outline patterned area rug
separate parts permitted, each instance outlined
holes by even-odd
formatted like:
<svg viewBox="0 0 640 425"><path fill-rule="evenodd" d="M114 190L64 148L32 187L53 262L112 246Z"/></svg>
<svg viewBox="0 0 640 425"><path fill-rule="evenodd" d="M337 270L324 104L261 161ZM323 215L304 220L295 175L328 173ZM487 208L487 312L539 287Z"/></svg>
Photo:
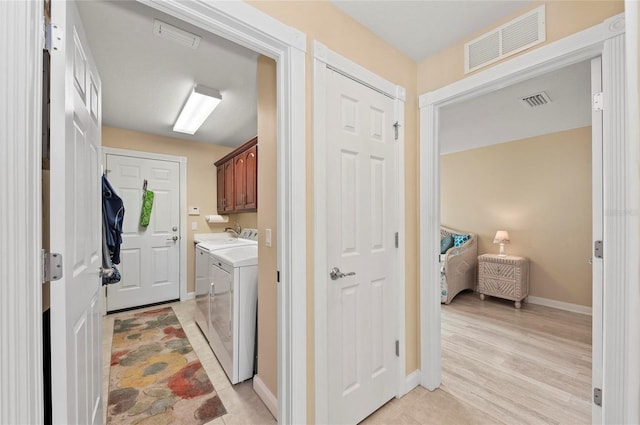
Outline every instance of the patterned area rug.
<svg viewBox="0 0 640 425"><path fill-rule="evenodd" d="M154 425L177 424L204 424L226 413L225 409L205 371L196 355L171 307L157 309L134 313L115 320L112 348L107 419L107 424Z"/></svg>

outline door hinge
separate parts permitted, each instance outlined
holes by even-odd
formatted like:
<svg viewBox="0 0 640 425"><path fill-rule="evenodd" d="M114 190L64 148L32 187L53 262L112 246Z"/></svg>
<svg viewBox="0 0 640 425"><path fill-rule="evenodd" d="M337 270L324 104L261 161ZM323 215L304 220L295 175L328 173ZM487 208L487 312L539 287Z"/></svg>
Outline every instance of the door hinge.
<svg viewBox="0 0 640 425"><path fill-rule="evenodd" d="M395 140L398 140L399 136L399 129L400 125L398 121L396 121L393 125L395 133Z"/></svg>
<svg viewBox="0 0 640 425"><path fill-rule="evenodd" d="M594 388L593 393L593 402L598 406L602 406L602 390L599 388Z"/></svg>
<svg viewBox="0 0 640 425"><path fill-rule="evenodd" d="M399 340L396 340L395 343L395 353L398 358L399 356Z"/></svg>
<svg viewBox="0 0 640 425"><path fill-rule="evenodd" d="M280 271L277 271L277 283L280 283Z"/></svg>
<svg viewBox="0 0 640 425"><path fill-rule="evenodd" d="M603 111L603 92L598 92L600 93L595 93L593 96L593 107L594 111Z"/></svg>
<svg viewBox="0 0 640 425"><path fill-rule="evenodd" d="M63 275L63 270L62 255L58 253L47 253L42 250L43 283L47 282L60 280Z"/></svg>
<svg viewBox="0 0 640 425"><path fill-rule="evenodd" d="M395 234L395 248L398 248L399 246L399 234L397 231Z"/></svg>
<svg viewBox="0 0 640 425"><path fill-rule="evenodd" d="M603 257L603 242L599 240L598 240L594 242L594 257L602 259Z"/></svg>
<svg viewBox="0 0 640 425"><path fill-rule="evenodd" d="M61 28L57 24L51 23L45 23L45 49L51 53L54 51L61 50L63 46L62 44L63 38L63 33Z"/></svg>

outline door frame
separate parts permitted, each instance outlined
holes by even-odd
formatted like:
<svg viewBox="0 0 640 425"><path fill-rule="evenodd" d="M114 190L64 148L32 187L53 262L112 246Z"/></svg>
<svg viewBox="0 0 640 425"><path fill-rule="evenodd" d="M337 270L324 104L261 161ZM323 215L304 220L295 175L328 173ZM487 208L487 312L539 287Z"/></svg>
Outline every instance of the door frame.
<svg viewBox="0 0 640 425"><path fill-rule="evenodd" d="M283 423L305 423L307 419L307 398L306 291L306 215L299 212L306 209L305 130L305 85L306 35L243 2L205 2L197 0L137 0L142 3L276 60L277 70L277 154L278 158L277 173L278 268L280 277L278 287L278 369L278 408L279 420Z"/></svg>
<svg viewBox="0 0 640 425"><path fill-rule="evenodd" d="M638 371L638 356L629 355L637 352L637 348L627 340L627 335L637 330L637 311L627 305L637 301L638 272L637 267L639 233L637 216L640 187L636 171L637 165L637 141L625 137L625 72L625 57L624 46L625 16L621 14L607 19L602 23L542 47L437 90L420 96L420 185L421 201L420 262L421 348L421 385L431 390L438 388L441 380L441 330L438 269L440 210L440 163L438 139L438 116L441 107L506 86L567 65L602 55L603 71L603 86L608 89L603 120L603 139L604 233L605 237L603 266L606 291L603 297L603 405L601 417L593 417L594 423L638 423L637 392L627 390L638 387L639 377L626 371Z"/></svg>
<svg viewBox="0 0 640 425"><path fill-rule="evenodd" d="M22 323L29 331L21 334L13 331L2 332L3 347L12 347L7 357L15 361L2 363L0 371L3 377L2 392L10 395L11 405L0 410L1 422L16 423L38 423L43 421L42 330L42 273L41 269L42 229L41 183L42 53L44 43L43 0L28 2L8 2L1 5L9 21L21 24L2 27L1 51L15 56L7 84L0 87L7 96L0 105L0 118L14 141L11 155L0 155L3 181L19 182L19 189L5 194L9 199L6 212L12 223L24 223L23 232L3 228L6 244L13 256L6 256L2 259L10 262L3 269L8 279L20 285L10 287L7 296L0 297L9 324ZM306 207L305 132L305 67L306 35L243 2L214 2L166 0L142 0L140 2L277 60L278 167L278 267L281 279L278 288L278 392L279 415L281 423L305 423L307 419L306 306L306 215L298 213Z"/></svg>
<svg viewBox="0 0 640 425"><path fill-rule="evenodd" d="M4 218L0 223L0 230L3 234L1 264L3 280L0 290L0 307L4 317L0 324L0 342L2 361L0 365L0 423L43 423L43 374L42 247L42 82L44 35L43 0L25 2L0 2L0 14L13 24L0 26L0 51L4 57L13 56L1 67L6 78L0 79L0 126L4 134L0 146L0 181L4 188L0 204Z"/></svg>
<svg viewBox="0 0 640 425"><path fill-rule="evenodd" d="M313 45L313 183L314 189L313 212L314 232L314 324L315 394L315 422L319 424L328 423L329 412L328 399L328 363L326 331L327 327L327 291L326 284L329 267L327 260L327 229L326 202L327 198L326 181L326 95L327 87L326 78L327 70L331 69L389 97L394 100L394 117L400 126L395 151L396 166L395 185L398 189L394 201L398 207L397 226L399 241L405 241L405 211L404 114L406 95L404 88L386 80L370 71L329 49L323 44L314 40ZM405 244L400 242L397 252L395 277L402 284L397 287L396 324L399 343L398 371L396 394L398 398L408 392L408 386L405 374L406 357L405 300Z"/></svg>
<svg viewBox="0 0 640 425"><path fill-rule="evenodd" d="M178 163L179 167L179 210L180 235L179 250L179 275L180 301L184 301L195 297L195 293L187 294L187 255L188 239L186 235L188 234L187 225L187 168L188 166L186 157L123 149L102 146L102 163L103 171L106 171L107 155L114 155L130 157L142 159L157 160ZM106 315L107 308L106 285L101 293L102 298L103 315Z"/></svg>

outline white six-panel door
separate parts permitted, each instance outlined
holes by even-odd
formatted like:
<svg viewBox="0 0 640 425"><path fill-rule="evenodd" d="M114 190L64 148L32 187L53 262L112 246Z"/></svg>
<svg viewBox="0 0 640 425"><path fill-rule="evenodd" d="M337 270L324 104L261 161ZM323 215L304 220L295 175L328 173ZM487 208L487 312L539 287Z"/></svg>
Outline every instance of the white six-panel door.
<svg viewBox="0 0 640 425"><path fill-rule="evenodd" d="M54 44L51 53L51 207L51 251L63 255L63 278L51 283L51 342L53 423L58 424L99 424L102 420L102 369L101 312L99 295L101 259L100 153L101 145L101 82L74 2L53 1L51 9L54 26Z"/></svg>
<svg viewBox="0 0 640 425"><path fill-rule="evenodd" d="M110 311L176 299L180 298L179 266L180 262L180 170L178 162L111 154L106 154L106 167L108 180L124 202L125 210L120 258L121 262L117 267L122 275L121 282L107 286L107 310ZM147 189L154 192L154 201L149 225L145 227L139 226L143 192L143 181L147 179Z"/></svg>
<svg viewBox="0 0 640 425"><path fill-rule="evenodd" d="M327 335L329 403L329 423L357 423L395 396L397 359L395 351L396 331L395 309L396 303L395 257L394 202L394 133L393 120L394 104L392 99L330 69L327 73L327 223L327 260L330 268L337 267L345 275L334 280L327 269Z"/></svg>

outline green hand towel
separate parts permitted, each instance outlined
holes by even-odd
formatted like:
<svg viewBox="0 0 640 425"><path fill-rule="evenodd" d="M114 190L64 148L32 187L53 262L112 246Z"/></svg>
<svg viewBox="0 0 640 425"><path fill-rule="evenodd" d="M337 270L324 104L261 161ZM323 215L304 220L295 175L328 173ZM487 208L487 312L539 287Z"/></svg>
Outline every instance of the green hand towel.
<svg viewBox="0 0 640 425"><path fill-rule="evenodd" d="M140 226L147 227L150 221L151 213L153 204L154 196L154 192L149 190L144 191L141 213L140 218Z"/></svg>

